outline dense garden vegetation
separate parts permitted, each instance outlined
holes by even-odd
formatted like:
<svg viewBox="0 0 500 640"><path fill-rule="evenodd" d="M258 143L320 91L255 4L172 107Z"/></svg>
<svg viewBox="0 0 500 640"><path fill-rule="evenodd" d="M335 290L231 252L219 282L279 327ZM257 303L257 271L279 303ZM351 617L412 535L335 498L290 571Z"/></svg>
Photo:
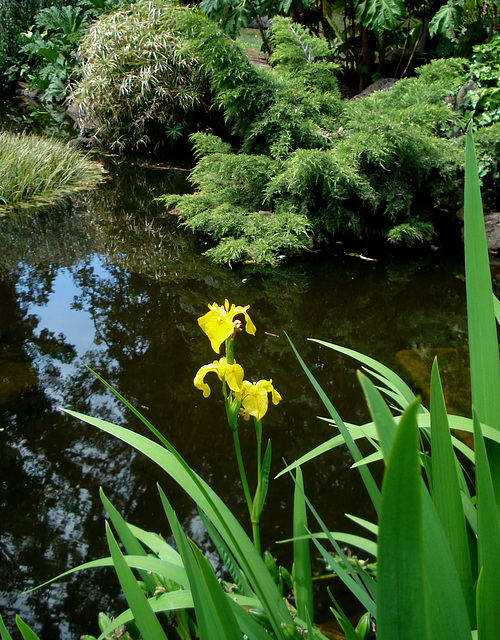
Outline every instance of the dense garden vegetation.
<svg viewBox="0 0 500 640"><path fill-rule="evenodd" d="M158 0L122 5L116 0L42 5L3 0L0 6L0 22L6 33L0 52L0 70L5 84L21 78L46 101L67 99L80 114L81 127L105 145L119 151L168 149L176 144L190 144L198 161L191 177L196 193L178 199L165 197L168 210L179 215L184 226L211 237L207 254L219 263L247 262L274 265L286 255L309 250L320 242L352 240L413 244L430 241L435 234L435 210L448 210L449 225L460 204L456 197L463 170L461 159L464 125L472 115L482 130L478 135L480 174L487 206L497 208L498 151L500 146L497 13L494 3L473 7L461 2L418 8L401 0L363 2L342 6L301 2L237 2L203 0L198 10ZM257 21L271 67L253 67L241 45L223 33L236 37L252 18ZM425 60L415 76L399 80L390 91L376 92L361 100L346 100L352 91L383 75L405 76ZM265 28L264 15L273 18L271 28Z"/></svg>

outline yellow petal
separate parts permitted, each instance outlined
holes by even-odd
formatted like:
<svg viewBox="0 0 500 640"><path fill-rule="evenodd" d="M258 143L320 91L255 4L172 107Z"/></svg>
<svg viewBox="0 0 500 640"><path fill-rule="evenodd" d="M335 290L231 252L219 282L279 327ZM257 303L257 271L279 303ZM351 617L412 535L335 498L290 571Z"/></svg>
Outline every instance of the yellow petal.
<svg viewBox="0 0 500 640"><path fill-rule="evenodd" d="M273 387L272 396L272 401L274 405L277 405L282 399L282 398L278 391L276 391Z"/></svg>
<svg viewBox="0 0 500 640"><path fill-rule="evenodd" d="M213 363L207 365L203 365L196 374L193 382L195 387L203 391L203 395L205 398L209 397L211 391L209 386L204 381L205 376L210 372L213 371L217 373L218 362L214 361Z"/></svg>
<svg viewBox="0 0 500 640"><path fill-rule="evenodd" d="M253 416L256 420L260 421L267 411L268 405L268 398L266 389L258 383L256 384L252 384L245 381L243 384L242 399L242 405L246 412Z"/></svg>
<svg viewBox="0 0 500 640"><path fill-rule="evenodd" d="M231 365L226 365L225 374L224 373L226 382L231 390L235 392L241 391L243 382L244 375L244 371L240 364L235 363Z"/></svg>
<svg viewBox="0 0 500 640"><path fill-rule="evenodd" d="M245 328L247 333L251 335L255 335L256 331L256 328L247 312L244 312L244 316L246 321L246 326Z"/></svg>
<svg viewBox="0 0 500 640"><path fill-rule="evenodd" d="M221 344L233 333L234 329L232 320L223 310L215 305L209 306L210 310L203 316L198 319L199 325L208 337L215 352L219 354Z"/></svg>

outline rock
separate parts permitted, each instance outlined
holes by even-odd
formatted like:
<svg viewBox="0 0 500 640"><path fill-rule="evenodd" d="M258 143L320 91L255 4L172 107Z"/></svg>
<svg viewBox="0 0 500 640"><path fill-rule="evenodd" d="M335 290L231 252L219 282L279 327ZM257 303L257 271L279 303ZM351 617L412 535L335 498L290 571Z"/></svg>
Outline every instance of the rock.
<svg viewBox="0 0 500 640"><path fill-rule="evenodd" d="M95 138L78 137L68 141L67 145L74 148L81 149L90 149L97 145L97 142Z"/></svg>
<svg viewBox="0 0 500 640"><path fill-rule="evenodd" d="M465 102L467 94L471 91L474 91L478 86L476 82L472 79L468 82L462 86L458 93L455 101L453 107L455 111L459 109Z"/></svg>
<svg viewBox="0 0 500 640"><path fill-rule="evenodd" d="M396 78L382 78L373 83L361 92L352 98L354 101L354 99L366 97L377 91L390 91L397 80Z"/></svg>
<svg viewBox="0 0 500 640"><path fill-rule="evenodd" d="M35 104L39 103L43 95L43 91L38 90L34 89L30 89L27 83L21 81L17 81L16 94L28 102Z"/></svg>
<svg viewBox="0 0 500 640"><path fill-rule="evenodd" d="M70 101L65 112L77 123L81 133L88 129L98 129L98 122L92 116L84 105L75 101Z"/></svg>
<svg viewBox="0 0 500 640"><path fill-rule="evenodd" d="M267 30L271 25L271 23L270 19L266 16L260 16L259 19L260 22L262 27ZM260 27L259 26L256 19L254 19L249 23L248 28L254 29L258 29Z"/></svg>
<svg viewBox="0 0 500 640"><path fill-rule="evenodd" d="M500 252L500 212L488 214L484 218L487 241L488 251L496 253Z"/></svg>
<svg viewBox="0 0 500 640"><path fill-rule="evenodd" d="M400 77L404 72L406 77L413 74L416 68L417 68L429 61L423 52L406 49L394 49L386 52L385 54L381 72L384 76L396 76Z"/></svg>

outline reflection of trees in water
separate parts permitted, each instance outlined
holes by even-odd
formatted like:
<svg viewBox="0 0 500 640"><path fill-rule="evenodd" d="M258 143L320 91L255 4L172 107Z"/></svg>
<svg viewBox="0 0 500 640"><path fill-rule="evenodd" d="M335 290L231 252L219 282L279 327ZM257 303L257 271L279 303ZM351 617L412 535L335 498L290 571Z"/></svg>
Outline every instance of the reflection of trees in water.
<svg viewBox="0 0 500 640"><path fill-rule="evenodd" d="M70 199L60 204L29 213L25 212L17 213L0 218L0 270L12 272L20 262L31 267L34 278L40 282L40 292L51 292L50 283L60 266L69 266L96 249L95 243L89 236L87 226L79 212ZM23 277L29 277L28 273Z"/></svg>

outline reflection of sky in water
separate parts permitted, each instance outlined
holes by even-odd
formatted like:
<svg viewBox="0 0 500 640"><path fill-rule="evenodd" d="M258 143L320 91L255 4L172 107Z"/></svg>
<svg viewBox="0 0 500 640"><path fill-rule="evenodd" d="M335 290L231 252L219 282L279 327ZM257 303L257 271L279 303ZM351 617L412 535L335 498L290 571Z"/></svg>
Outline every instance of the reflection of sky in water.
<svg viewBox="0 0 500 640"><path fill-rule="evenodd" d="M78 269L78 265L72 269L64 267L60 268L52 284L52 292L49 296L47 304L31 304L27 307L29 313L37 316L39 320L38 329L38 335L44 328L57 335L64 334L67 343L74 346L80 359L89 350L96 347L94 341L96 330L94 322L89 312L72 308L75 298L81 290L74 278L73 271ZM112 279L111 275L99 257L95 256L90 261L89 266L100 279ZM18 292L21 287L17 285Z"/></svg>
<svg viewBox="0 0 500 640"><path fill-rule="evenodd" d="M56 403L65 403L64 382L69 383L71 377L81 370L82 365L91 359L85 355L107 350L107 345L99 341L97 328L91 310L77 307L74 302L82 293L82 287L75 275L83 263L78 263L72 267L59 267L51 285L51 291L42 303L29 302L26 307L26 312L37 319L37 326L33 333L34 337L40 339L47 333L73 349L76 356L71 362L67 362L53 354L46 354L36 345L30 344L28 348L35 354L34 362L40 376L43 376L45 393ZM113 410L115 420L121 421L123 413L120 405L110 392L95 394L89 399L92 408L105 407ZM85 261L85 266L100 283L113 280L114 276L99 255L95 255ZM29 289L28 276L30 267L26 267L20 277L16 289L18 294L28 293ZM58 373L59 385L50 384L50 379L54 380L54 373Z"/></svg>

